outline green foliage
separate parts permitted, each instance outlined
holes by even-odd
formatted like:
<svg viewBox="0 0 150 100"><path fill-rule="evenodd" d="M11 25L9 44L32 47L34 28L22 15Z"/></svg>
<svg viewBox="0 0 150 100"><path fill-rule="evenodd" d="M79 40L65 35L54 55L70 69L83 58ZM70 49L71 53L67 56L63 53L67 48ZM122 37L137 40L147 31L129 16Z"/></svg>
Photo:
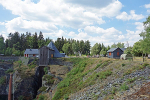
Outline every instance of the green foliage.
<svg viewBox="0 0 150 100"><path fill-rule="evenodd" d="M124 64L123 62L122 67L126 65Z"/></svg>
<svg viewBox="0 0 150 100"><path fill-rule="evenodd" d="M145 63L141 66L145 67L149 65L148 63Z"/></svg>
<svg viewBox="0 0 150 100"><path fill-rule="evenodd" d="M44 67L44 70L45 74L48 74L48 67Z"/></svg>
<svg viewBox="0 0 150 100"><path fill-rule="evenodd" d="M115 94L117 90L117 88L113 87L112 86L111 93L114 94Z"/></svg>
<svg viewBox="0 0 150 100"><path fill-rule="evenodd" d="M124 91L129 89L129 88L125 83L121 85L120 89Z"/></svg>
<svg viewBox="0 0 150 100"><path fill-rule="evenodd" d="M69 52L70 48L71 48L69 43L67 43L63 45L62 49L68 56Z"/></svg>
<svg viewBox="0 0 150 100"><path fill-rule="evenodd" d="M54 83L54 81L53 77L47 74L43 76L43 80L47 81L46 84L49 85Z"/></svg>
<svg viewBox="0 0 150 100"><path fill-rule="evenodd" d="M45 96L44 95L40 95L38 99L39 100L44 100L45 98Z"/></svg>
<svg viewBox="0 0 150 100"><path fill-rule="evenodd" d="M46 90L48 88L43 86L41 87L40 88L38 91L42 92Z"/></svg>
<svg viewBox="0 0 150 100"><path fill-rule="evenodd" d="M18 98L18 100L24 100L24 96L22 95L21 94Z"/></svg>
<svg viewBox="0 0 150 100"><path fill-rule="evenodd" d="M129 83L135 82L134 81L137 79L135 78L131 78L133 79L129 78L125 80Z"/></svg>
<svg viewBox="0 0 150 100"><path fill-rule="evenodd" d="M124 48L124 46L125 48L124 43L118 42L117 44L113 43L115 44L111 45L111 48L115 48L119 47L120 48Z"/></svg>
<svg viewBox="0 0 150 100"><path fill-rule="evenodd" d="M0 85L4 84L6 81L6 76L1 76L0 79Z"/></svg>
<svg viewBox="0 0 150 100"><path fill-rule="evenodd" d="M102 65L101 63L100 63L96 65L95 69L96 69Z"/></svg>
<svg viewBox="0 0 150 100"><path fill-rule="evenodd" d="M13 72L13 70L14 69L10 68L6 71L4 72L8 74Z"/></svg>
<svg viewBox="0 0 150 100"><path fill-rule="evenodd" d="M96 77L100 78L102 81L102 79L106 79L108 75L109 77L112 73L112 71L108 70L104 71L103 71L96 74Z"/></svg>

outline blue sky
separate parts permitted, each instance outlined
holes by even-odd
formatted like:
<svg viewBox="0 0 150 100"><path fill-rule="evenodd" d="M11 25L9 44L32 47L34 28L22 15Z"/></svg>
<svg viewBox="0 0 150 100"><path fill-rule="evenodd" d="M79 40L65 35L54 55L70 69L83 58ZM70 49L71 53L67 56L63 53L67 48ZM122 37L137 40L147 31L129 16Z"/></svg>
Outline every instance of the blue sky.
<svg viewBox="0 0 150 100"><path fill-rule="evenodd" d="M40 33L38 32L42 31L45 38L48 37L55 40L59 37L71 38L81 40L89 40L92 47L96 43L103 43L106 45L111 45L115 43L121 42L126 44L128 40L130 47L141 38L138 34L144 30L143 23L150 14L150 0L0 0L0 33L7 39L8 34L12 32L18 31L20 33L30 32L34 34L35 32Z"/></svg>

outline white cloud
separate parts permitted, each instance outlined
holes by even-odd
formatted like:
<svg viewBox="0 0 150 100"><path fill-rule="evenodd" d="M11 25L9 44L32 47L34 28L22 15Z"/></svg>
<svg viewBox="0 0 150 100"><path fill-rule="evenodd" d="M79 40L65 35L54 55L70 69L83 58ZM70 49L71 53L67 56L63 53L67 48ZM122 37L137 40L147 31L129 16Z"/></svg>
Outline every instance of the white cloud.
<svg viewBox="0 0 150 100"><path fill-rule="evenodd" d="M150 4L145 4L145 8L150 8Z"/></svg>
<svg viewBox="0 0 150 100"><path fill-rule="evenodd" d="M5 23L4 22L0 22L0 25L5 25Z"/></svg>
<svg viewBox="0 0 150 100"><path fill-rule="evenodd" d="M144 18L145 17L141 14L137 15L137 13L136 15L134 10L131 10L130 13L130 15L125 12L122 12L120 15L116 16L116 18L124 21L131 20L139 20Z"/></svg>
<svg viewBox="0 0 150 100"><path fill-rule="evenodd" d="M104 16L108 17L115 16L119 13L122 6L121 2L114 0L107 0L102 2L98 0L97 0L93 2L93 0L92 3L98 5L99 7L88 6L84 6L83 7L84 3L75 1L73 1L80 5L76 5L73 3L66 3L66 1L58 0L41 0L37 3L32 2L29 0L23 0L25 1L19 0L1 0L0 3L4 7L9 10L11 10L14 15L17 15L23 19L23 20L31 23L41 21L39 22L44 23L46 22L52 25L52 26L56 26L57 25L63 27L69 27L77 29L79 28L83 28L89 25L93 25L94 23L101 24L105 23L105 21L101 18ZM24 26L26 25L25 23L22 27L23 30L26 30L27 27L29 30L33 28L33 25ZM90 0L85 2L89 4L86 5L92 4ZM35 25L34 28L40 28ZM12 30L16 30L17 27L17 25L15 29ZM99 2L97 4L95 3L94 2L95 2ZM7 27L8 25L10 23L7 23ZM14 19L11 21L15 20L17 19ZM85 1L83 0L82 0L83 2Z"/></svg>

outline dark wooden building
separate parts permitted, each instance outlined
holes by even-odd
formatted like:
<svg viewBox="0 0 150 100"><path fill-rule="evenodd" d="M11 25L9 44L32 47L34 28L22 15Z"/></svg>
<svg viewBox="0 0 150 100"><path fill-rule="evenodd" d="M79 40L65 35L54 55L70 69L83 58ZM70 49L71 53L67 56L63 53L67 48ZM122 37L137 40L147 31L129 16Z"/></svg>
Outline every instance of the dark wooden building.
<svg viewBox="0 0 150 100"><path fill-rule="evenodd" d="M108 53L107 54L108 58L118 58L119 59L122 54L123 54L125 49L121 48L112 48L106 52Z"/></svg>
<svg viewBox="0 0 150 100"><path fill-rule="evenodd" d="M44 46L40 48L39 51L39 66L47 66L49 64L50 60L50 58L53 58L54 54L54 50L46 46Z"/></svg>

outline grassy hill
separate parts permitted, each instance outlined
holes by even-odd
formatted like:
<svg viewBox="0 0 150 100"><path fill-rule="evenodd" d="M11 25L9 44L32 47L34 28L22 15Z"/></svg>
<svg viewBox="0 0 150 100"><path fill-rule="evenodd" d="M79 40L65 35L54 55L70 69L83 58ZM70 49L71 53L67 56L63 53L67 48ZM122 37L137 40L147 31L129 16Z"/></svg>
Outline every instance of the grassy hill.
<svg viewBox="0 0 150 100"><path fill-rule="evenodd" d="M103 99L113 99L122 98L121 96L127 97L129 94L127 96L126 91L127 91L131 94L139 90L131 91L131 89L133 89L139 86L141 86L141 88L144 83L148 83L150 79L150 73L145 71L149 71L150 69L149 61L147 61L143 63L139 61L122 60L118 59L100 58L68 58L70 59L65 59L66 61L70 61L74 63L73 69L68 73L67 74L65 78L58 84L57 89L54 96L53 95L53 100L73 99L80 99L85 100L83 99L91 98L92 100ZM149 96L146 97L149 98Z"/></svg>

